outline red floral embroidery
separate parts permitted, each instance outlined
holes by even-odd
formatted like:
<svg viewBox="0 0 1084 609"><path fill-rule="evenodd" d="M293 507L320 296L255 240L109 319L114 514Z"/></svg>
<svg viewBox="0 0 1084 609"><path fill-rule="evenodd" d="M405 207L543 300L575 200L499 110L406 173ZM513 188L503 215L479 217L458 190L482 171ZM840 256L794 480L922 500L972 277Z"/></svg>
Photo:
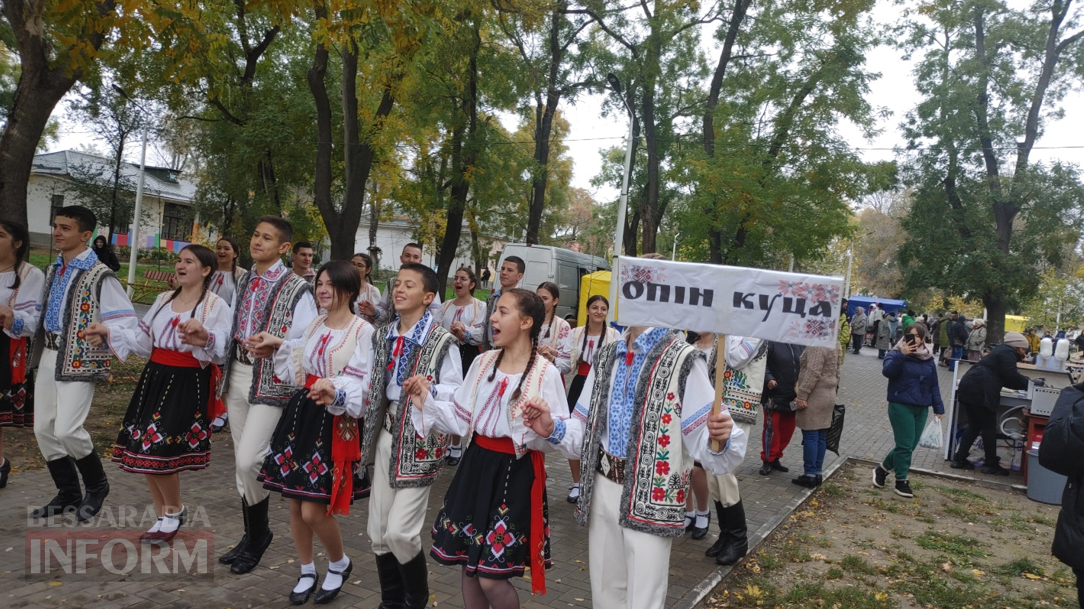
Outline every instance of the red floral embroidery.
<svg viewBox="0 0 1084 609"><path fill-rule="evenodd" d="M669 392L667 395L667 400L671 400L671 401L675 399L675 395L673 392Z"/></svg>
<svg viewBox="0 0 1084 609"><path fill-rule="evenodd" d="M415 453L415 458L418 460L422 460L426 459L427 455L427 451L423 449L418 449Z"/></svg>
<svg viewBox="0 0 1084 609"><path fill-rule="evenodd" d="M672 420L672 416L669 414L663 414L661 418L661 422L664 424L669 424Z"/></svg>
<svg viewBox="0 0 1084 609"><path fill-rule="evenodd" d="M670 442L670 438L669 435L663 435L658 438L658 444L664 448L668 446Z"/></svg>
<svg viewBox="0 0 1084 609"><path fill-rule="evenodd" d="M656 463L656 474L661 475L668 475L670 470L669 463L665 461L661 461Z"/></svg>
<svg viewBox="0 0 1084 609"><path fill-rule="evenodd" d="M685 490L683 489L679 489L676 494L676 502L679 503L684 503L685 499Z"/></svg>
<svg viewBox="0 0 1084 609"><path fill-rule="evenodd" d="M665 499L665 490L660 487L655 487L652 491L652 499L655 501L661 501Z"/></svg>

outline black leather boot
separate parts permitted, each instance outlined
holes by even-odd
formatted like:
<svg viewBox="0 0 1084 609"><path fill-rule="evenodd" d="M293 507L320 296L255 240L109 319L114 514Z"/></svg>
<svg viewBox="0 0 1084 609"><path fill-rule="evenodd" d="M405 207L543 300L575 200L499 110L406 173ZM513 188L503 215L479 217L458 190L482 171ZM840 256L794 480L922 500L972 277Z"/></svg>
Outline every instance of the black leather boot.
<svg viewBox="0 0 1084 609"><path fill-rule="evenodd" d="M10 460L4 459L3 465L0 465L0 489L5 488L7 484L10 475L11 467Z"/></svg>
<svg viewBox="0 0 1084 609"><path fill-rule="evenodd" d="M100 511L110 490L108 480L101 461L97 453L93 451L88 455L75 461L77 467L81 475L86 492L77 510L77 517L79 522L84 522L90 519Z"/></svg>
<svg viewBox="0 0 1084 609"><path fill-rule="evenodd" d="M273 534L269 528L269 497L256 504L245 506L248 513L248 540L244 548L236 557L231 566L231 572L235 574L244 574L249 572L257 566L262 558L263 554L269 546L273 538Z"/></svg>
<svg viewBox="0 0 1084 609"><path fill-rule="evenodd" d="M376 563L381 595L381 602L378 609L403 609L405 600L405 585L398 561L391 552L376 556Z"/></svg>
<svg viewBox="0 0 1084 609"><path fill-rule="evenodd" d="M714 501L720 533L716 541L705 551L705 555L709 557L715 557L719 555L727 545L728 539L726 535L726 510L719 501Z"/></svg>
<svg viewBox="0 0 1084 609"><path fill-rule="evenodd" d="M425 609L429 598L428 575L425 553L421 552L407 563L398 565L405 586L404 603L405 609Z"/></svg>
<svg viewBox="0 0 1084 609"><path fill-rule="evenodd" d="M58 459L47 461L47 467L59 493L47 504L34 510L30 515L34 518L46 518L63 513L68 508L78 508L82 501L82 495L78 471L74 459L67 456Z"/></svg>
<svg viewBox="0 0 1084 609"><path fill-rule="evenodd" d="M742 500L735 505L725 508L725 533L728 539L728 543L724 550L717 556L716 561L718 565L733 565L742 559L748 551L747 526Z"/></svg>
<svg viewBox="0 0 1084 609"><path fill-rule="evenodd" d="M234 548L228 551L219 558L220 564L232 564L238 555L243 552L248 543L249 519L247 505L246 501L242 497L242 512L244 524L244 534L237 544L235 544Z"/></svg>

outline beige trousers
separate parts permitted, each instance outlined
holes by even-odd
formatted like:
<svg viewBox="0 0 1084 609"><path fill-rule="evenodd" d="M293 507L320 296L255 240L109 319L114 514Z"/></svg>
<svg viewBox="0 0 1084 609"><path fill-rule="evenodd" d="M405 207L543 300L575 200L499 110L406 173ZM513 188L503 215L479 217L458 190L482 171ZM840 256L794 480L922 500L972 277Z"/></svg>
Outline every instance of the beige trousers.
<svg viewBox="0 0 1084 609"><path fill-rule="evenodd" d="M589 546L589 568L593 609L664 609L666 599L672 538L663 537L624 528L619 525L622 487L596 472L588 522Z"/></svg>
<svg viewBox="0 0 1084 609"><path fill-rule="evenodd" d="M713 500L721 503L723 507L729 507L738 503L741 499L738 481L735 475L732 473L717 475L707 472L708 489ZM749 438L752 428L752 424L741 422L735 422L735 425L739 427Z"/></svg>
<svg viewBox="0 0 1084 609"><path fill-rule="evenodd" d="M369 514L367 531L371 539L374 553L381 555L392 552L400 564L405 564L422 552L421 531L425 524L427 506L431 486L397 489L390 486L390 465L392 441L391 434L382 428L377 433L372 491L369 500Z"/></svg>
<svg viewBox="0 0 1084 609"><path fill-rule="evenodd" d="M46 460L51 461L68 456L79 460L95 451L90 433L83 427L94 398L95 382L69 381L55 381L55 371L58 353L51 349L44 349L37 373L34 390L34 431L41 453Z"/></svg>
<svg viewBox="0 0 1084 609"><path fill-rule="evenodd" d="M254 505L266 499L270 492L256 479L270 450L270 441L283 410L279 407L260 404L251 404L247 401L253 377L253 366L232 361L230 371L228 392L225 398L229 420L229 426L235 449L236 486L239 493L249 505Z"/></svg>

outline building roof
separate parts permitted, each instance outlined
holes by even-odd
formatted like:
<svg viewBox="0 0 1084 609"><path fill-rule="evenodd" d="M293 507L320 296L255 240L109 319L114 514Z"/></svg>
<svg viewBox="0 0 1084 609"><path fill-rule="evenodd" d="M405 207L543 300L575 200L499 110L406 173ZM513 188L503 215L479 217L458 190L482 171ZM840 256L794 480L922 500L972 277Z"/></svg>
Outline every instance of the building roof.
<svg viewBox="0 0 1084 609"><path fill-rule="evenodd" d="M71 167L81 167L100 168L102 180L112 180L112 160L101 156L70 150L62 151L35 155L32 168L32 174L59 176L71 176ZM179 172L166 168L147 166L144 188L147 193L157 197L177 202L191 204L196 193L197 186L195 181L188 179ZM137 183L139 176L139 165L126 162L122 166L122 174L133 183Z"/></svg>

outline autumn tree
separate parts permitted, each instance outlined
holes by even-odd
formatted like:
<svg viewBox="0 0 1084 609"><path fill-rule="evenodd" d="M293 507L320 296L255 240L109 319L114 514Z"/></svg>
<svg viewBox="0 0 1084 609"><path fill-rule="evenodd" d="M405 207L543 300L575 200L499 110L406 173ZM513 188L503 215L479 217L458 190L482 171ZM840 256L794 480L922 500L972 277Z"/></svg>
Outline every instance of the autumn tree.
<svg viewBox="0 0 1084 609"><path fill-rule="evenodd" d="M1001 340L1006 311L1034 294L1040 283L1042 264L1057 264L1067 245L1078 241L1082 225L1081 208L1084 192L1078 168L1063 163L1034 163L1031 154L1048 118L1063 111L1059 102L1070 88L1079 86L1082 54L1079 12L1071 0L1039 1L1020 11L994 0L940 1L910 9L898 35L906 52L917 57L916 86L925 98L908 116L904 125L911 157L905 175L915 193L914 206L904 225L910 237L900 251L907 284L916 287L936 286L954 295L981 299L987 310L990 340Z"/></svg>

